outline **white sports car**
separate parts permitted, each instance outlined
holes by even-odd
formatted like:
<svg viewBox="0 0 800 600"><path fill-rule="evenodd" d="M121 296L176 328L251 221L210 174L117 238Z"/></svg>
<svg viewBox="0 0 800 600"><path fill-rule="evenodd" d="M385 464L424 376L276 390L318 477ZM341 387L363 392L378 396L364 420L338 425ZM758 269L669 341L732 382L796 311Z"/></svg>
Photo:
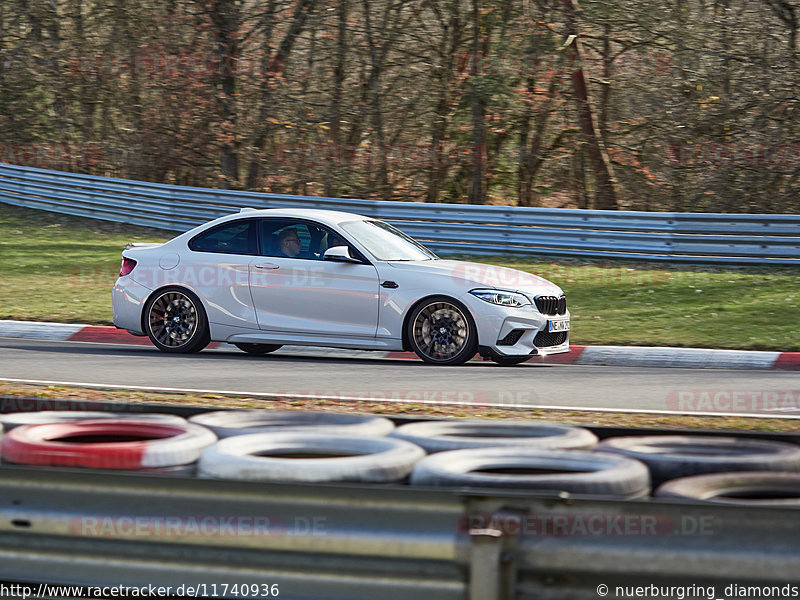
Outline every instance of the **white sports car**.
<svg viewBox="0 0 800 600"><path fill-rule="evenodd" d="M442 365L463 364L477 353L502 365L518 364L536 355L568 352L570 319L562 289L547 280L521 271L483 264L440 259L419 243L385 222L349 213L306 209L245 210L211 221L162 244L129 244L123 252L120 274L112 291L114 325L137 335L147 335L155 346L164 352L197 352L213 341L228 342L251 354L266 354L286 344L391 351L412 350L425 362Z"/></svg>

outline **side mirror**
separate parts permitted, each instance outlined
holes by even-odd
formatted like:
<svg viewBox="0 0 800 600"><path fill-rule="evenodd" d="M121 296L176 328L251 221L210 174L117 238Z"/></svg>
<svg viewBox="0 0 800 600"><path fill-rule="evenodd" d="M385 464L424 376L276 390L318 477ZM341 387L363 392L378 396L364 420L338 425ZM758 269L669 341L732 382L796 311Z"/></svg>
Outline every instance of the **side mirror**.
<svg viewBox="0 0 800 600"><path fill-rule="evenodd" d="M323 260L330 261L341 262L356 263L361 264L360 260L351 257L349 253L349 248L346 246L335 246L326 250L323 256Z"/></svg>

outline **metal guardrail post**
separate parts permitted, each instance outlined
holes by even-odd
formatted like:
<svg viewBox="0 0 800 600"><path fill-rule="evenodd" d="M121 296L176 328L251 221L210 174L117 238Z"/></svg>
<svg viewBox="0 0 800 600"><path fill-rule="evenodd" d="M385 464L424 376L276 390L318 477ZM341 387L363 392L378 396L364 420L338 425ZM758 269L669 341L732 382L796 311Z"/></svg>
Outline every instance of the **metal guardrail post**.
<svg viewBox="0 0 800 600"><path fill-rule="evenodd" d="M517 568L513 546L514 541L502 527L496 525L505 523L513 513L504 508L505 502L490 498L467 498L465 505L464 525L469 538L468 560L469 564L469 600L512 600L515 596Z"/></svg>
<svg viewBox="0 0 800 600"><path fill-rule="evenodd" d="M503 535L502 531L492 528L470 529L469 534L472 542L471 547L469 600L502 600L507 597L501 594L501 564L503 548Z"/></svg>

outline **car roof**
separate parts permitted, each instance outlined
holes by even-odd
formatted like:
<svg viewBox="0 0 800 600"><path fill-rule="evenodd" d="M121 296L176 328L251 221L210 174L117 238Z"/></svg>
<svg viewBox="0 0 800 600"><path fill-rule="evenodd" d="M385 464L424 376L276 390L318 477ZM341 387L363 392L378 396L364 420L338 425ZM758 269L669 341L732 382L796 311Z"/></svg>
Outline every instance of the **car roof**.
<svg viewBox="0 0 800 600"><path fill-rule="evenodd" d="M314 220L327 225L338 225L343 222L369 219L370 217L348 212L317 209L284 208L276 209L252 209L244 208L238 213L227 216L231 219L241 217L245 218L260 217L280 217L306 219Z"/></svg>

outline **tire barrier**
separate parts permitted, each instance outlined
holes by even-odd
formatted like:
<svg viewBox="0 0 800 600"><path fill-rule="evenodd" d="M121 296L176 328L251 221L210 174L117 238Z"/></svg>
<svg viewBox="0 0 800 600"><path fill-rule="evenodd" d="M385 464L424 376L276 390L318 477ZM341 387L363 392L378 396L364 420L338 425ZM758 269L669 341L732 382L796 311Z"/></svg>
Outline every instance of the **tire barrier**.
<svg viewBox="0 0 800 600"><path fill-rule="evenodd" d="M133 470L148 470L159 469L169 471L195 462L204 448L214 443L217 438L211 431L195 424L159 423L146 420L124 419L104 419L22 426L13 429L5 435L0 445L3 460L10 463L33 465Z"/></svg>
<svg viewBox="0 0 800 600"><path fill-rule="evenodd" d="M603 441L596 448L597 452L614 453L639 460L648 465L654 487L668 480L693 475L734 471L775 471L800 472L800 446L789 443L765 440L730 437L652 435L609 438Z"/></svg>
<svg viewBox="0 0 800 600"><path fill-rule="evenodd" d="M654 494L655 497L670 499L682 499L721 504L744 505L754 507L768 506L781 507L800 507L800 474L775 472L739 472L699 475L671 480L661 485Z"/></svg>
<svg viewBox="0 0 800 600"><path fill-rule="evenodd" d="M585 428L551 423L471 421L421 421L398 426L382 417L345 414L255 409L212 411L185 418L165 413L115 413L108 411L46 411L0 414L0 447L4 463L120 469L194 476L202 453L201 477L269 481L308 481L394 482L405 480L416 463L410 482L416 485L499 487L632 497L646 494L649 483L630 484L615 466L592 463L615 455L644 462L660 497L681 497L715 503L794 506L795 483L800 476L800 445L746 437L649 435L609 438L598 444L596 435ZM217 437L238 440L213 445ZM473 454L453 454L457 450L474 450ZM385 445L370 443L383 438ZM395 442L407 442L399 447L390 446ZM435 454L427 459L420 452ZM581 452L595 447L595 453Z"/></svg>
<svg viewBox="0 0 800 600"><path fill-rule="evenodd" d="M294 432L290 433L261 433L226 438L204 450L198 463L198 475L203 478L213 478L255 481L310 482L393 482L401 480L410 473L415 463L425 456L424 450L406 441L383 437L353 437Z"/></svg>
<svg viewBox="0 0 800 600"><path fill-rule="evenodd" d="M541 450L517 446L447 451L429 456L417 463L411 475L411 485L443 487L464 486L534 490L557 493L564 492L620 498L635 498L647 496L650 490L650 481L647 467L641 462L621 456L573 450Z"/></svg>
<svg viewBox="0 0 800 600"><path fill-rule="evenodd" d="M186 420L182 417L175 415L160 413L118 413L98 411L37 411L33 412L23 412L0 414L0 421L7 431L22 425L42 424L64 422L71 422L90 419L134 419L152 421L167 424L185 424Z"/></svg>
<svg viewBox="0 0 800 600"><path fill-rule="evenodd" d="M548 423L502 423L470 421L429 421L402 425L393 431L390 436L412 442L422 447L429 453L433 453L451 450L505 446L514 446L531 448L565 450L590 450L596 446L598 438L589 430L578 427Z"/></svg>
<svg viewBox="0 0 800 600"><path fill-rule="evenodd" d="M390 433L394 428L393 422L387 418L379 417L334 413L289 411L276 411L264 409L228 410L203 413L190 417L189 421L212 430L220 439L234 436L257 433L290 432L306 432L310 433L351 435L355 437L381 437Z"/></svg>

